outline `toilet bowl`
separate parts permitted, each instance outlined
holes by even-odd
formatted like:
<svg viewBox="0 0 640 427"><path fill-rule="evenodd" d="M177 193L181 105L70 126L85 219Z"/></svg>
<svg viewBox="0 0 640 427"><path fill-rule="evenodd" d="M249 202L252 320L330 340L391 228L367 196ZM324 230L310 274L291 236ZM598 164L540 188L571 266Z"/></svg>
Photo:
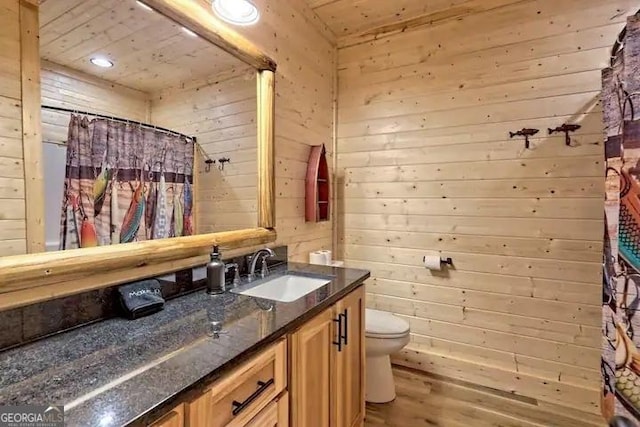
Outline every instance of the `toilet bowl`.
<svg viewBox="0 0 640 427"><path fill-rule="evenodd" d="M394 400L396 396L395 387L390 360L390 355L399 351L409 343L409 324L402 319L388 312L370 309L365 310L365 336L366 358L366 401L374 403L385 403Z"/></svg>

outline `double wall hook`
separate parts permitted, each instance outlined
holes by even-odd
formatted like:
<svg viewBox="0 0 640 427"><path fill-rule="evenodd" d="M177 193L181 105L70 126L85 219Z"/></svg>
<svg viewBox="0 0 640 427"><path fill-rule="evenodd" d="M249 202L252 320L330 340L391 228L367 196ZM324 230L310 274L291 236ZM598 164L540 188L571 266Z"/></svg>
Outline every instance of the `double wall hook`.
<svg viewBox="0 0 640 427"><path fill-rule="evenodd" d="M212 163L213 164L215 164L216 161L211 159L206 159L205 162L205 171L206 173L210 172Z"/></svg>
<svg viewBox="0 0 640 427"><path fill-rule="evenodd" d="M225 163L230 163L230 158L224 157L218 159L219 166L218 167L220 171L224 171L224 167Z"/></svg>
<svg viewBox="0 0 640 427"><path fill-rule="evenodd" d="M561 133L559 132L565 133L565 142L566 146L571 146L571 138L569 134L570 132L574 132L578 130L583 126L575 124L568 124L566 123L553 129L548 127L549 136L555 133Z"/></svg>
<svg viewBox="0 0 640 427"><path fill-rule="evenodd" d="M530 144L529 137L530 137L539 133L539 129L528 128L524 128L520 130L513 132L509 132L509 134L510 138L514 138L516 136L524 136L525 138L525 148L528 149L530 148Z"/></svg>

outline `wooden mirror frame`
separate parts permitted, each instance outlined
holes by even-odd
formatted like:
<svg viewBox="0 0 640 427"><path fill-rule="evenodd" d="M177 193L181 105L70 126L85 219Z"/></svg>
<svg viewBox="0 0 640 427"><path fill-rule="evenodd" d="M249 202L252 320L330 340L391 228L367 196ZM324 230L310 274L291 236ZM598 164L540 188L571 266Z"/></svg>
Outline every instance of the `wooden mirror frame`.
<svg viewBox="0 0 640 427"><path fill-rule="evenodd" d="M10 256L0 258L0 310L17 307L62 296L105 287L141 278L203 264L213 245L220 245L224 250L265 244L276 240L275 221L274 130L275 62L242 36L214 17L210 9L201 2L190 0L143 0L147 5L253 67L257 69L257 144L258 174L257 227L239 230L107 246ZM22 63L39 63L39 50L33 46L33 38L31 45L31 57L25 57L23 52ZM39 34L38 21L33 15L28 22L35 28L26 29ZM37 7L31 2L33 8L28 13L37 15ZM34 106L34 99L28 104Z"/></svg>

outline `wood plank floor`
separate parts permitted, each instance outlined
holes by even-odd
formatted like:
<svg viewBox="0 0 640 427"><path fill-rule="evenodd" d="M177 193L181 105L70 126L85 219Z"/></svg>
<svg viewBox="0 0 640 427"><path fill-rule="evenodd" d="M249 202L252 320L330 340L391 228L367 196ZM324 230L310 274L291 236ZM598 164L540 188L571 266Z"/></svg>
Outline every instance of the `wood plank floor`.
<svg viewBox="0 0 640 427"><path fill-rule="evenodd" d="M598 417L562 407L541 403L534 400L514 396L508 393L444 378L428 376L418 372L399 367L394 367L397 396L396 400L388 404L367 404L365 427L412 427L435 426L450 427L467 426L480 427L489 426L512 427L572 427L605 426L604 422Z"/></svg>

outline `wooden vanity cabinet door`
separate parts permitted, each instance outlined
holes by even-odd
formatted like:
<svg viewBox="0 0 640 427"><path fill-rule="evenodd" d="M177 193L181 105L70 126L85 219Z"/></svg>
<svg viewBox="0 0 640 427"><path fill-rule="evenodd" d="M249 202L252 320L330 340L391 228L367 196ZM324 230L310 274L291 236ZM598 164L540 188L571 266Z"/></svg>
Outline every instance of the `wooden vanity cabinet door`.
<svg viewBox="0 0 640 427"><path fill-rule="evenodd" d="M329 427L331 422L332 403L331 398L331 379L333 375L332 371L336 352L332 343L337 337L337 328L334 324L333 308L329 308L311 320L291 335L290 345L291 351L291 375L289 392L291 396L291 402L290 406L291 416L290 421L292 426L317 427Z"/></svg>
<svg viewBox="0 0 640 427"><path fill-rule="evenodd" d="M365 410L365 390L364 386L365 382L364 370L365 364L365 288L362 286L335 304L335 316L342 314L343 342L342 350L336 353L337 357L334 372L334 385L332 393L335 399L335 421L331 424L336 427L358 427L363 425Z"/></svg>
<svg viewBox="0 0 640 427"><path fill-rule="evenodd" d="M184 404L182 404L173 409L173 410L151 425L150 427L185 427L184 412Z"/></svg>

